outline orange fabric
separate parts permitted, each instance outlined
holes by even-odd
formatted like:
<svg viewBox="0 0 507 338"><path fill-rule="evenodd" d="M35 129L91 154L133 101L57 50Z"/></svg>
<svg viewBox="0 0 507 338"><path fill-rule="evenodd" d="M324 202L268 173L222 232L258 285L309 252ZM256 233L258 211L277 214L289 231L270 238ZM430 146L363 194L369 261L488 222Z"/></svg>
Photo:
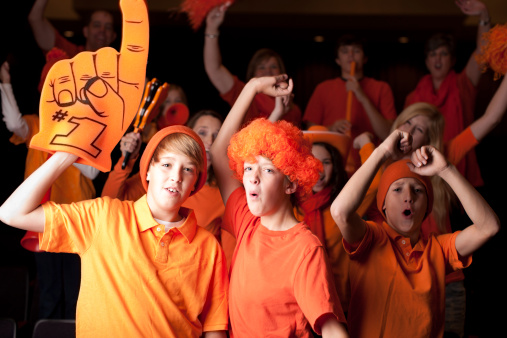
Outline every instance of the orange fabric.
<svg viewBox="0 0 507 338"><path fill-rule="evenodd" d="M444 329L445 290L445 275L452 270L461 269L470 265L472 260L471 256L460 259L455 247L455 239L459 232L437 236L432 236L427 240L422 239L412 248L409 239L397 234L387 223L379 224L368 222L366 234L355 250L344 240L345 249L350 253L350 279L351 297L348 315L349 332L352 337L442 337Z"/></svg>
<svg viewBox="0 0 507 338"><path fill-rule="evenodd" d="M107 196L113 198L117 198L121 200L128 200L135 201L145 194L146 192L142 184L139 173L137 173L129 177L132 171L134 165L138 157L134 158L130 157L124 170L122 166L125 157L122 155L111 172L110 171L102 191L102 197Z"/></svg>
<svg viewBox="0 0 507 338"><path fill-rule="evenodd" d="M474 113L476 100L477 90L468 77L465 70L458 74L453 72L449 73L446 79L447 86L441 87L437 94L431 86L431 91L420 89L426 86L421 83L429 81L427 77L423 77L414 91L409 93L405 101L405 107L416 102L422 101L434 104L443 115L445 119L444 142L448 142L455 137L474 121ZM456 165L461 174L474 186L481 186L484 184L480 173L480 169L478 165L476 155L474 149L466 155L466 160ZM452 92L452 95L447 94L446 90ZM460 110L455 109L456 106L461 106Z"/></svg>
<svg viewBox="0 0 507 338"><path fill-rule="evenodd" d="M269 336L292 337L312 337L310 326L319 334L321 329L315 326L317 319L326 314L333 314L341 323L345 321L322 245L303 222L286 231L271 231L261 225L260 218L253 216L248 208L244 188L240 187L231 194L227 202L223 225L231 228L226 229L235 235L237 242L230 273L230 301L231 337L264 337Z"/></svg>
<svg viewBox="0 0 507 338"><path fill-rule="evenodd" d="M330 187L326 187L317 193L315 193L310 196L301 204L301 208L304 214L304 221L309 227L313 234L315 234L322 244L325 244L326 238L324 231L322 216L320 210L325 208L323 207L329 204L331 189Z"/></svg>
<svg viewBox="0 0 507 338"><path fill-rule="evenodd" d="M275 105L275 98L261 93L256 95L247 112L243 121L244 124L261 117L268 118L274 109ZM221 95L222 99L224 100L232 106L239 96L245 85L245 83L241 81L234 75L234 83L232 88L226 93ZM302 114L300 109L297 105L293 104L292 108L281 118L284 120L290 122L296 126L299 127L301 123L301 118Z"/></svg>
<svg viewBox="0 0 507 338"><path fill-rule="evenodd" d="M346 119L346 109L347 97L346 82L340 78L335 78L321 83L316 87L308 102L303 118L304 121L308 121L315 124L327 126L331 125L338 120ZM394 120L397 116L394 103L394 99L392 91L390 87L386 82L380 81L367 77L363 77L359 82L363 90L377 110L388 120ZM362 105L354 96L352 100L351 109L351 139L366 131L374 133L371 123ZM352 171L355 171L361 162L357 149L350 148L348 163L352 163Z"/></svg>
<svg viewBox="0 0 507 338"><path fill-rule="evenodd" d="M149 33L149 26L147 9L145 1L120 0L123 17L122 45L119 52L109 47L102 48L95 52L81 52L71 59L60 60L51 67L42 88L40 103L40 132L32 138L30 147L52 153L59 151L71 153L79 157L78 162L93 166L106 173L111 170L110 154L131 123L137 112L143 91L148 53Z"/></svg>
<svg viewBox="0 0 507 338"><path fill-rule="evenodd" d="M51 187L50 200L59 203L70 203L90 199L95 197L95 189L92 180L82 175L78 168L74 166L69 166L56 180ZM25 179L29 176L46 161L49 156L47 152L40 151L35 149L28 148L25 166L25 171L24 175ZM12 143L17 145L25 143L28 146L33 136L39 132L39 119L37 115L24 115L23 118L27 123L29 131L27 138L23 139L14 134L10 139Z"/></svg>
<svg viewBox="0 0 507 338"><path fill-rule="evenodd" d="M334 279L334 283L336 287L343 311L347 313L350 299L350 289L348 275L349 258L343 249L342 240L343 237L339 228L334 221L331 215L330 206L320 210L320 226L308 224L310 228L317 227L322 228L319 231L324 233L325 239L320 241L325 245ZM375 197L378 184L381 174L380 169L356 213L362 217L368 209ZM375 148L371 142L362 147L360 152L363 164ZM304 219L304 215L296 213L296 218L301 221Z"/></svg>
<svg viewBox="0 0 507 338"><path fill-rule="evenodd" d="M221 230L222 218L225 208L218 188L210 186L206 184L201 188L197 194L190 196L181 206L194 210L198 225L206 229L219 238L225 255L227 259L227 267L229 268L236 242L234 238L230 233ZM114 168L109 174L102 191L102 197L108 196L108 197L134 201L138 199L146 193L140 179L140 175L137 173L130 177L129 176L133 168L136 158L130 158L125 169L121 169L124 157L122 156L118 161Z"/></svg>
<svg viewBox="0 0 507 338"><path fill-rule="evenodd" d="M225 207L218 187L210 187L206 183L198 193L189 197L181 206L194 210L196 215L198 225L206 229L218 238L220 238L222 218L225 210Z"/></svg>
<svg viewBox="0 0 507 338"><path fill-rule="evenodd" d="M208 232L197 226L193 211L182 208L179 213L188 218L180 227L170 229L166 234L163 227L153 219L145 195L137 201L121 201L107 197L66 205L60 205L50 202L43 205L46 221L44 233L40 235L40 248L52 252L71 252L80 254L82 267L82 277L76 317L77 337L135 336L172 337L198 337L205 331L227 330L228 325L227 310L227 276L226 263L221 249L215 238Z"/></svg>

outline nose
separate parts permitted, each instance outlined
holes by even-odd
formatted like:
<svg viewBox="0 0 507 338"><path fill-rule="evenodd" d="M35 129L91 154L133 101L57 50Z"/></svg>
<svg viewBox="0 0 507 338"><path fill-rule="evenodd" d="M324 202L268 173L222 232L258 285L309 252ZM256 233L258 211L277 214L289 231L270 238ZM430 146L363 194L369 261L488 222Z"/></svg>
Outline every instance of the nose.
<svg viewBox="0 0 507 338"><path fill-rule="evenodd" d="M258 169L253 169L251 173L249 179L250 183L253 184L258 184L260 180L259 181Z"/></svg>
<svg viewBox="0 0 507 338"><path fill-rule="evenodd" d="M406 193L405 198L405 202L412 203L413 203L413 192L410 190Z"/></svg>
<svg viewBox="0 0 507 338"><path fill-rule="evenodd" d="M176 182L181 182L182 178L181 168L175 168L171 171L170 176L170 180Z"/></svg>

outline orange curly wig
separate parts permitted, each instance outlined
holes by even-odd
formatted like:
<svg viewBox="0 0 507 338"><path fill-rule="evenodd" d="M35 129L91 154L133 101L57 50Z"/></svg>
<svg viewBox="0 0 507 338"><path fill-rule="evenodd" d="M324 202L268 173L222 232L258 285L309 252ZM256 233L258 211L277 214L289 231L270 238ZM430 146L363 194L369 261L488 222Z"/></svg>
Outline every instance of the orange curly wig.
<svg viewBox="0 0 507 338"><path fill-rule="evenodd" d="M259 155L263 156L271 160L276 168L285 175L293 182L297 182L298 186L295 194L300 202L302 200L312 192L312 188L319 179L319 174L323 169L321 162L312 155L310 143L303 137L303 133L299 129L288 122L284 121L280 121L273 123L264 118L260 118L253 121L244 128L232 136L228 149L229 163L230 168L235 172L237 178L242 181L244 169L244 162L256 163L255 157Z"/></svg>

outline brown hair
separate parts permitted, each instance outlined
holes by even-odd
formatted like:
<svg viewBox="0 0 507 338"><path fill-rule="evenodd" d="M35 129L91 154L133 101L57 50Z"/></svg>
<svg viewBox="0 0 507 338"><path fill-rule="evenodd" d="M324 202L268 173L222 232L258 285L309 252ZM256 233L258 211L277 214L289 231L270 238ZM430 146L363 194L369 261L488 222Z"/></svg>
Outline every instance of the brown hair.
<svg viewBox="0 0 507 338"><path fill-rule="evenodd" d="M429 54L429 53L441 47L447 47L448 50L452 58L454 59L456 54L456 46L455 41L453 36L449 34L440 33L436 33L429 38L426 42L424 52L426 58Z"/></svg>
<svg viewBox="0 0 507 338"><path fill-rule="evenodd" d="M255 77L256 70L260 63L272 57L276 59L280 70L280 74L285 74L286 72L284 64L282 59L279 54L272 50L267 48L264 48L257 51L252 57L249 63L247 70L246 79L247 81Z"/></svg>

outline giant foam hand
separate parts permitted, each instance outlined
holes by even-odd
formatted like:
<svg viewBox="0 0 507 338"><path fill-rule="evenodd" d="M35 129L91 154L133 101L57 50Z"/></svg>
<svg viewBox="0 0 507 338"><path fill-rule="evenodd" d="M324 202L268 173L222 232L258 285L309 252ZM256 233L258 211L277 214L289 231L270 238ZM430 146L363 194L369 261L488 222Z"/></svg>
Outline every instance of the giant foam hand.
<svg viewBox="0 0 507 338"><path fill-rule="evenodd" d="M52 153L59 151L67 152L80 156L77 162L90 165L104 172L110 171L111 165L110 154L129 126L136 114L143 94L148 53L149 33L148 11L145 0L119 0L123 18L122 39L120 53L111 47L102 48L95 52L83 52L70 59L59 61L51 68L45 80L41 94L40 107L40 132L32 138L30 147Z"/></svg>

